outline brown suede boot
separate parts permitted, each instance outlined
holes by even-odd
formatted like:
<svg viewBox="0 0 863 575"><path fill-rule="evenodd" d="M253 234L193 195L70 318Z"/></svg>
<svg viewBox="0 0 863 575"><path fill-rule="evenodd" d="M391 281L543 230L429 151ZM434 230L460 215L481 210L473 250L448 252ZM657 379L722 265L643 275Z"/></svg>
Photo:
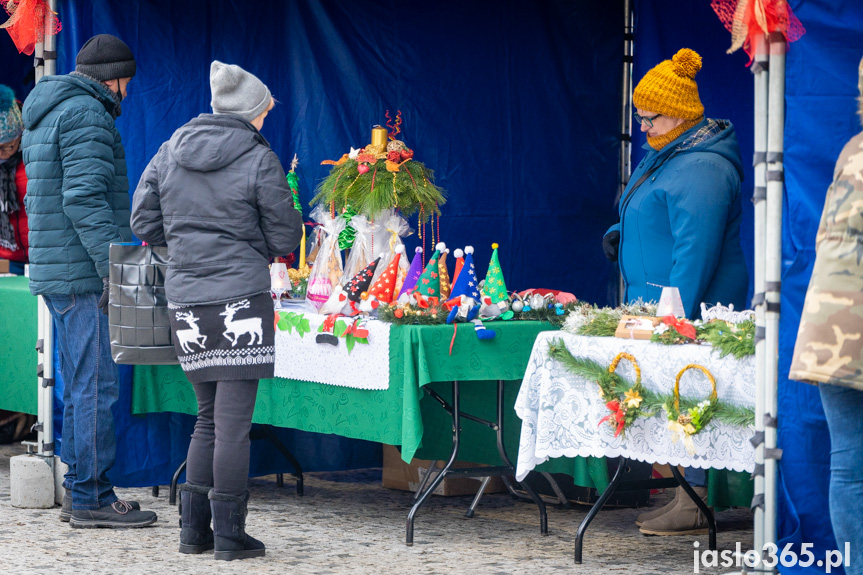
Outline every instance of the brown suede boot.
<svg viewBox="0 0 863 575"><path fill-rule="evenodd" d="M682 495L686 496L682 488L677 486L675 493L675 495L672 501L661 507L639 514L635 522L637 526L641 527L646 522L661 516L673 509Z"/></svg>
<svg viewBox="0 0 863 575"><path fill-rule="evenodd" d="M704 534L708 532L707 519L681 487L681 492L674 507L668 512L651 520L644 522L640 528L641 533L651 535L668 536L696 534ZM692 487L701 500L706 501L707 495L707 487Z"/></svg>

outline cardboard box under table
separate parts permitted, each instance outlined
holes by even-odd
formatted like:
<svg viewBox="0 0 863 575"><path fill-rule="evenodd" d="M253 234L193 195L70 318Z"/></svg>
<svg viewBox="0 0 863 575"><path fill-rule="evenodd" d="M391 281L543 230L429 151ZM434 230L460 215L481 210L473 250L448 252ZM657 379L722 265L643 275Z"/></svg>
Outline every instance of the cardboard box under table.
<svg viewBox="0 0 863 575"><path fill-rule="evenodd" d="M415 458L409 464L403 461L400 453L395 446L385 445L383 451L382 485L387 488L405 491L417 492L430 468L432 468L432 478L440 468L438 460L427 460ZM462 478L449 476L445 478L431 494L445 496L475 495L483 478ZM490 480L484 489L484 493L496 493L506 491L506 487L500 478L496 477ZM452 465L456 468L477 467L474 463L457 461Z"/></svg>

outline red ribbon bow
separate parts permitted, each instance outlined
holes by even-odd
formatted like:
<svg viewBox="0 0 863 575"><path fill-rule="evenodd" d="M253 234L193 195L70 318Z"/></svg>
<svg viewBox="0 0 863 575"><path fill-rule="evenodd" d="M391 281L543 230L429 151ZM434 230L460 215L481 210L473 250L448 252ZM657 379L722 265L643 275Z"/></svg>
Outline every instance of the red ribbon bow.
<svg viewBox="0 0 863 575"><path fill-rule="evenodd" d="M606 402L606 406L612 413L601 419L598 425L598 427L607 421L611 422L613 426L616 424L614 436L616 437L625 429L625 413L620 402L616 400Z"/></svg>
<svg viewBox="0 0 863 575"><path fill-rule="evenodd" d="M672 315L667 315L662 318L663 323L671 327L673 327L682 335L690 339L695 340L696 338L696 331L694 326L686 319L678 319Z"/></svg>

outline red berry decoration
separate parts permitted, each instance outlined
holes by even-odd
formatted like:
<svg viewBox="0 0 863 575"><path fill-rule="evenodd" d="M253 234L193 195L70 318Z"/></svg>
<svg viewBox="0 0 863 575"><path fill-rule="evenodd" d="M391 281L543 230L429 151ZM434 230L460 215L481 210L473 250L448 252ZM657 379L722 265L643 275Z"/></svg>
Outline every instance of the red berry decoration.
<svg viewBox="0 0 863 575"><path fill-rule="evenodd" d="M389 160L397 163L401 161L401 156L399 152L394 150L387 153L387 160Z"/></svg>

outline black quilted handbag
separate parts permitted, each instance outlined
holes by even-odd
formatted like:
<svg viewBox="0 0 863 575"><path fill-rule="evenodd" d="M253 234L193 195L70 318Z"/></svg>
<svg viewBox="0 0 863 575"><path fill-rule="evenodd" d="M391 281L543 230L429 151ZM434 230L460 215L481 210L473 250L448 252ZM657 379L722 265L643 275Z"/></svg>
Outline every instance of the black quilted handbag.
<svg viewBox="0 0 863 575"><path fill-rule="evenodd" d="M117 364L152 365L177 364L178 360L172 340L164 284L165 272L168 258L167 248L131 243L111 244L109 252L110 270L109 322L112 357Z"/></svg>

